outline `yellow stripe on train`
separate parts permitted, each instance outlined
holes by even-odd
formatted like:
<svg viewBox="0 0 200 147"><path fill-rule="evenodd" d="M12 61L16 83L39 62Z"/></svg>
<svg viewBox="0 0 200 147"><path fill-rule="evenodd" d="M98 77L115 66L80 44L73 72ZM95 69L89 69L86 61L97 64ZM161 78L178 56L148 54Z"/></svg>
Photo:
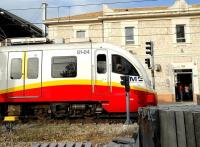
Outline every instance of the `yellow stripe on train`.
<svg viewBox="0 0 200 147"><path fill-rule="evenodd" d="M57 80L55 81L51 81L39 83L29 84L25 85L25 88L26 90L31 89L43 87L55 86L72 85L91 85L91 80ZM8 93L13 92L24 90L24 86L18 86L16 87L10 88L2 90L0 90L0 94ZM153 91L140 87L136 86L131 86L131 89L141 91L153 93ZM103 82L99 80L95 80L97 81L93 81L93 84L100 86L108 86L108 82ZM118 87L124 87L121 84L116 82L112 82L111 85L111 86Z"/></svg>

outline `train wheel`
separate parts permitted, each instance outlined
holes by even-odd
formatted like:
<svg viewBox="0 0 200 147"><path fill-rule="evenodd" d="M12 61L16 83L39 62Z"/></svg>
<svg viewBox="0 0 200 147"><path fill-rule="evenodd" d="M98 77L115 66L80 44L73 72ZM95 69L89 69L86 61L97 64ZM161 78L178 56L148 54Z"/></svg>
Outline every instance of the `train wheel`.
<svg viewBox="0 0 200 147"><path fill-rule="evenodd" d="M34 115L33 111L31 107L31 105L27 104L21 104L21 110L20 114L22 122L27 122L28 120L29 119L33 117Z"/></svg>
<svg viewBox="0 0 200 147"><path fill-rule="evenodd" d="M8 114L8 105L6 104L0 104L0 119L3 119L5 115L6 117Z"/></svg>
<svg viewBox="0 0 200 147"><path fill-rule="evenodd" d="M51 117L52 118L56 118L54 119L63 118L69 117L68 116L67 112L68 108L68 104L60 103L52 103L51 105L50 103Z"/></svg>

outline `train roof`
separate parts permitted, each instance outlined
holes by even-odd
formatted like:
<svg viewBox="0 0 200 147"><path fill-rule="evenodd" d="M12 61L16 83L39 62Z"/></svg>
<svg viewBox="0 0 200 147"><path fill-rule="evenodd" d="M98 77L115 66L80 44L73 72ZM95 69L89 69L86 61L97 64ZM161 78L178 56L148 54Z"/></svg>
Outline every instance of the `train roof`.
<svg viewBox="0 0 200 147"><path fill-rule="evenodd" d="M127 51L117 46L107 43L92 43L86 42L88 43L82 42L84 43L76 43L60 44L45 44L23 45L18 45L8 46L0 47L0 52L17 51L21 51L38 50L55 50L59 49L59 50L76 49L90 49L91 47L94 48L98 49L103 48L111 49L117 51L123 51L127 52Z"/></svg>

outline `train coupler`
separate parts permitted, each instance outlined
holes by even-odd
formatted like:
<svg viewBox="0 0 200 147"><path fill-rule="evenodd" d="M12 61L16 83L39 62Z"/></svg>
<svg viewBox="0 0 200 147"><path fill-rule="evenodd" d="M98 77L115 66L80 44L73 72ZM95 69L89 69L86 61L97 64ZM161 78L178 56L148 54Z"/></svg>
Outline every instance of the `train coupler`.
<svg viewBox="0 0 200 147"><path fill-rule="evenodd" d="M10 132L14 130L14 127L15 123L20 119L16 116L5 116L3 121L5 126L6 130Z"/></svg>

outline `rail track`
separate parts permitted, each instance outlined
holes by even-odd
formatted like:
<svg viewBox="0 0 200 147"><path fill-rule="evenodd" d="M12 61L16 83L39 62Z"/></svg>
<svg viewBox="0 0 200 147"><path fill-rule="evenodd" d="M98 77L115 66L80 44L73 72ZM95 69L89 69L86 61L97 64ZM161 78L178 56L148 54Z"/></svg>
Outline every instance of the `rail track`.
<svg viewBox="0 0 200 147"><path fill-rule="evenodd" d="M123 114L123 116L103 116L95 117L97 116L91 117L64 117L56 118L36 116L19 116L19 122L24 123L30 123L35 122L33 123L42 122L46 123L57 122L65 122L69 124L100 124L104 123L109 124L121 124L125 123L126 119L126 118ZM135 122L137 122L137 115L136 117L135 115L131 117L131 121L134 123ZM1 120L0 123L4 121L2 120Z"/></svg>

